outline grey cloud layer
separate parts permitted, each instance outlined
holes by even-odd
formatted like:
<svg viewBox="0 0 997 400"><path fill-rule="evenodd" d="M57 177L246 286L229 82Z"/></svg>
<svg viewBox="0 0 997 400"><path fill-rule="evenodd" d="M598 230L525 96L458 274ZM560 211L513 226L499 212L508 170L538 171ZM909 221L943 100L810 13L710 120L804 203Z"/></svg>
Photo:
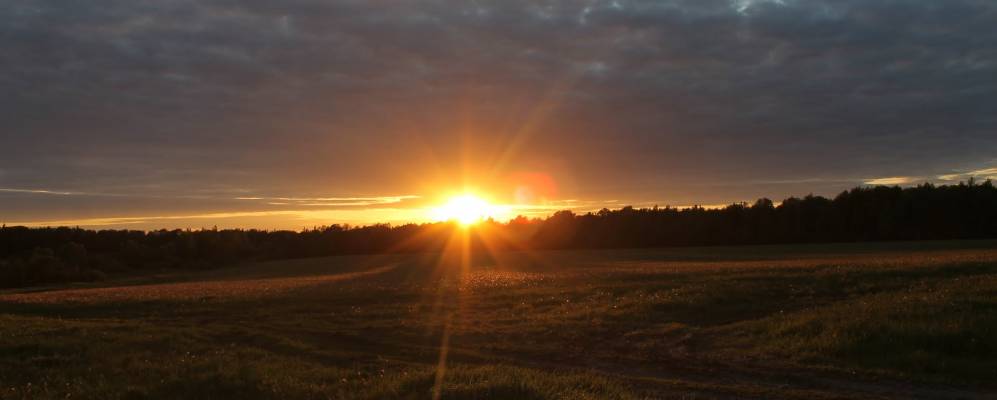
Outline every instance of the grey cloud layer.
<svg viewBox="0 0 997 400"><path fill-rule="evenodd" d="M667 196L666 187L704 181L794 180L931 175L989 167L997 145L997 3L983 0L911 1L830 0L826 1L435 1L121 1L9 1L0 9L0 165L2 186L74 189L78 186L133 187L152 180L172 190L226 182L236 187L251 185L291 189L325 182L354 193L373 193L369 182L393 185L398 163L416 162L411 150L422 146L443 154L450 152L451 131L467 118L482 127L480 135L502 144L522 130L530 145L514 161L525 163L556 156L594 191L603 184L644 197ZM364 166L359 174L357 164L374 159L391 161Z"/></svg>

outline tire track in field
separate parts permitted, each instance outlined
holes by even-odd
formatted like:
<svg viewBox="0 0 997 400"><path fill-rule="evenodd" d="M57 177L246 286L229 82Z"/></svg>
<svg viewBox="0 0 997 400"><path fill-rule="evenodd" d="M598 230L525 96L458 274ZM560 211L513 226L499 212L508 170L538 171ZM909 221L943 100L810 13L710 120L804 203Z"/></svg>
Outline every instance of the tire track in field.
<svg viewBox="0 0 997 400"><path fill-rule="evenodd" d="M388 272L397 268L397 263L364 271L333 274L277 278L181 282L72 289L60 289L37 292L4 294L0 295L0 302L27 304L52 304L67 303L88 304L109 302L178 301L196 301L216 299L264 297L278 295L296 289L363 278Z"/></svg>

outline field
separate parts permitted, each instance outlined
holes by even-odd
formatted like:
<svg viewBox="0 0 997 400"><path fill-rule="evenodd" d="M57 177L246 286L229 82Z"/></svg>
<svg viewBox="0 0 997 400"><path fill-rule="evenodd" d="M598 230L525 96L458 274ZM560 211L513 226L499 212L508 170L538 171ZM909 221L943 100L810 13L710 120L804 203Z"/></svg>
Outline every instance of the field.
<svg viewBox="0 0 997 400"><path fill-rule="evenodd" d="M758 398L763 399L909 398L997 398L997 241L977 241L504 253L489 257L446 254L357 256L270 262L199 273L116 278L99 284L0 292L0 399L43 398L141 399L145 398L528 399Z"/></svg>

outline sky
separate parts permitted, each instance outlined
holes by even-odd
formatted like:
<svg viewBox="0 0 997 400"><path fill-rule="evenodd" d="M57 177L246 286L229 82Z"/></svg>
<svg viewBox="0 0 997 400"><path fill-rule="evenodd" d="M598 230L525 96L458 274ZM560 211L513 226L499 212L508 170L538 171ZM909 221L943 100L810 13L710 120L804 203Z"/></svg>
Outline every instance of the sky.
<svg viewBox="0 0 997 400"><path fill-rule="evenodd" d="M8 0L0 8L0 224L143 229L221 227L297 229L334 223L424 222L446 197L469 190L520 215L541 216L561 208L584 212L604 207L716 205L813 193L828 196L857 185L943 183L997 175L997 2L986 0L768 0L552 1L104 0L100 1Z"/></svg>

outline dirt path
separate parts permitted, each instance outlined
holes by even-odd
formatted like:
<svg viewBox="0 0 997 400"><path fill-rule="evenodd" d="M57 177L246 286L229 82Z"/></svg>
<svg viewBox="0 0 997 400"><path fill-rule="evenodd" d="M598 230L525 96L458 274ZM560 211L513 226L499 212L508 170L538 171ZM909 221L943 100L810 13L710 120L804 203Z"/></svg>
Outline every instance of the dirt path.
<svg viewBox="0 0 997 400"><path fill-rule="evenodd" d="M96 303L122 301L156 301L161 300L184 301L194 301L221 298L234 298L263 297L277 295L296 289L312 286L358 279L388 272L396 268L397 264L385 266L357 272L296 277L180 282L168 283L53 290L0 295L0 302L23 303Z"/></svg>

